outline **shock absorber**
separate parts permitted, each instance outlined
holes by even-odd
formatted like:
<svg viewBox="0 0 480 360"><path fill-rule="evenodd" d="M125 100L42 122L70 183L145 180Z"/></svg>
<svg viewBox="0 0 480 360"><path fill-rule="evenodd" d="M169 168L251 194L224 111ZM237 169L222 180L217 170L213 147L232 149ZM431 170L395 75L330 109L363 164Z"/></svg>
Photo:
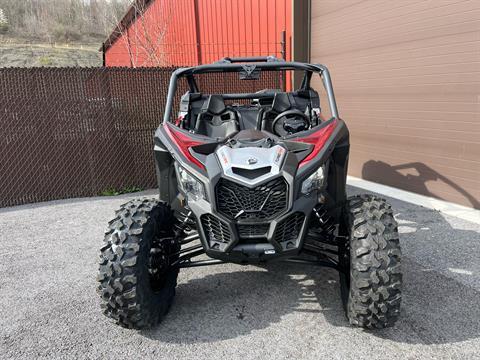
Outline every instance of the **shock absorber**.
<svg viewBox="0 0 480 360"><path fill-rule="evenodd" d="M317 205L313 210L314 213L320 225L320 229L319 233L325 237L329 238L333 236L336 229L336 226L334 222L332 217L328 214L328 212L324 207Z"/></svg>
<svg viewBox="0 0 480 360"><path fill-rule="evenodd" d="M178 220L174 225L174 230L177 237L181 239L180 242L181 244L185 244L193 241L199 238L198 232L196 230L196 225L195 221L193 217L193 212L187 208L183 208L178 214L177 219Z"/></svg>
<svg viewBox="0 0 480 360"><path fill-rule="evenodd" d="M182 208L178 213L176 217L177 221L174 225L175 231L179 233L186 231L191 231L194 226L195 228L195 222L193 218L193 213L190 209L186 208Z"/></svg>
<svg viewBox="0 0 480 360"><path fill-rule="evenodd" d="M329 211L321 205L317 205L313 210L310 222L310 225L307 236L304 243L304 249L317 254L321 254L330 256L331 254L338 255L337 249L332 247L337 247L336 234L337 226L333 217L329 215Z"/></svg>

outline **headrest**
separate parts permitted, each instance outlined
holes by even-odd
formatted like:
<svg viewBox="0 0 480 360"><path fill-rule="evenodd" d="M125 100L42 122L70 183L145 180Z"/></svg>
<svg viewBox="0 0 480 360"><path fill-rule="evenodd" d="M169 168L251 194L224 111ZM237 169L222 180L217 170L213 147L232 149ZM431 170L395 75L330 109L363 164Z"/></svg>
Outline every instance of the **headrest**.
<svg viewBox="0 0 480 360"><path fill-rule="evenodd" d="M224 112L225 110L225 105L223 99L221 95L210 95L204 103L202 107L202 111L210 113L214 115L218 115Z"/></svg>
<svg viewBox="0 0 480 360"><path fill-rule="evenodd" d="M287 110L291 108L291 103L289 98L288 93L282 92L275 94L274 99L272 104L272 108L275 112L280 113Z"/></svg>
<svg viewBox="0 0 480 360"><path fill-rule="evenodd" d="M194 102L202 98L202 94L200 93L192 93L188 90L186 93L181 96L180 105L180 111L186 112L190 110L190 105ZM199 106L198 106L196 107L201 107Z"/></svg>
<svg viewBox="0 0 480 360"><path fill-rule="evenodd" d="M320 106L320 100L318 92L311 88L307 90L301 89L296 91L294 94L296 97L304 99L308 99L312 108L319 108Z"/></svg>

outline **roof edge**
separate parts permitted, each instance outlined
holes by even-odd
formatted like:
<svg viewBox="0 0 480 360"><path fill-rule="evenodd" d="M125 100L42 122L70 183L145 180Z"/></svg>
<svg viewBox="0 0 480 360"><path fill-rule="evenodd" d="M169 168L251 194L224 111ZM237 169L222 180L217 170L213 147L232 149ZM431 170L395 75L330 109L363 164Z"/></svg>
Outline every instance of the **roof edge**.
<svg viewBox="0 0 480 360"><path fill-rule="evenodd" d="M123 31L127 30L137 17L142 11L146 11L149 6L155 0L135 0L130 6L126 13L120 21L115 27L111 33L102 44L99 50L100 52L107 51L122 35Z"/></svg>

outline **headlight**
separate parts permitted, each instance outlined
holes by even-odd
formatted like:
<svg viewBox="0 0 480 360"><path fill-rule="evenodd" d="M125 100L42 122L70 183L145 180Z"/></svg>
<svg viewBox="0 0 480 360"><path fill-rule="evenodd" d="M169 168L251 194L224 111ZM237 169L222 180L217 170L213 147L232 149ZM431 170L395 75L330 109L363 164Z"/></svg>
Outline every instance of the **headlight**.
<svg viewBox="0 0 480 360"><path fill-rule="evenodd" d="M205 199L205 192L203 184L181 166L177 166L177 179L180 186L183 191L187 197L191 201L197 201L201 199Z"/></svg>
<svg viewBox="0 0 480 360"><path fill-rule="evenodd" d="M302 183L301 192L304 194L309 194L313 191L321 189L324 185L325 181L325 165L323 165L316 171L311 175Z"/></svg>

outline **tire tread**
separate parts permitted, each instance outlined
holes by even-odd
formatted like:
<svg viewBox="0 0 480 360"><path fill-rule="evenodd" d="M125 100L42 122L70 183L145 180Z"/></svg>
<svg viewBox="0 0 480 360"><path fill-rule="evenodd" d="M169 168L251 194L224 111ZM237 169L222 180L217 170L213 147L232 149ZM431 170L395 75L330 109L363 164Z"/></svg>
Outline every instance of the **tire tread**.
<svg viewBox="0 0 480 360"><path fill-rule="evenodd" d="M397 225L390 205L383 199L373 195L360 195L349 198L347 202L347 208L350 230L350 288L347 306L347 316L351 324L367 328L381 328L393 325L399 317L400 311L402 281L401 262L401 253Z"/></svg>
<svg viewBox="0 0 480 360"><path fill-rule="evenodd" d="M146 260L146 255L149 250L148 237L147 231L156 231L154 226L167 227L173 223L173 212L167 204L156 199L143 198L130 201L120 206L120 209L115 212L115 218L109 222L105 232L104 245L100 250L99 269L97 278L98 284L97 291L101 298L101 307L105 315L123 327L139 329L156 325L167 312L173 301L178 273L178 269L171 271L168 275L165 287L157 293L153 293L149 287Z"/></svg>

